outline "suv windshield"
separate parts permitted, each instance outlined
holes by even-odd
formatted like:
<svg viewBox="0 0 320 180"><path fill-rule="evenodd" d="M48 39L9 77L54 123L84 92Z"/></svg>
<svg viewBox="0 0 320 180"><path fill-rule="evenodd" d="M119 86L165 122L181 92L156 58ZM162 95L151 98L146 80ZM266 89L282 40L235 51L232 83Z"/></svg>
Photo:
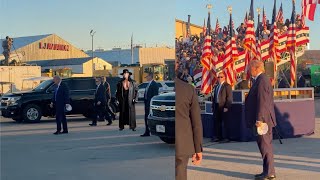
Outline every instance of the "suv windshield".
<svg viewBox="0 0 320 180"><path fill-rule="evenodd" d="M169 87L175 87L175 83L173 82L166 82L165 84Z"/></svg>
<svg viewBox="0 0 320 180"><path fill-rule="evenodd" d="M34 91L42 91L48 87L48 86L52 84L53 80L48 80L46 81L45 81L39 84L37 87L32 90Z"/></svg>

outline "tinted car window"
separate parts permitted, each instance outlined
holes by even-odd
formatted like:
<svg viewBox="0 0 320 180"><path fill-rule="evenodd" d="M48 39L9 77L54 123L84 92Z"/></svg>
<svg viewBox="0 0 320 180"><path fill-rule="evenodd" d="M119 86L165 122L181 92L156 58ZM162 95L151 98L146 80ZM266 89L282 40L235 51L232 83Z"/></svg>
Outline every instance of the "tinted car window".
<svg viewBox="0 0 320 180"><path fill-rule="evenodd" d="M143 83L138 86L140 88L138 89L146 88L148 84L147 83Z"/></svg>
<svg viewBox="0 0 320 180"><path fill-rule="evenodd" d="M70 90L83 90L96 89L95 80L93 79L73 79L71 84L71 82L69 82L68 88L69 86Z"/></svg>
<svg viewBox="0 0 320 180"><path fill-rule="evenodd" d="M35 88L34 87L33 91L42 91L47 88L51 83L52 85L53 80L48 80L46 81L45 81L41 83Z"/></svg>
<svg viewBox="0 0 320 180"><path fill-rule="evenodd" d="M173 82L166 82L165 84L169 87L174 87L175 85L175 83Z"/></svg>

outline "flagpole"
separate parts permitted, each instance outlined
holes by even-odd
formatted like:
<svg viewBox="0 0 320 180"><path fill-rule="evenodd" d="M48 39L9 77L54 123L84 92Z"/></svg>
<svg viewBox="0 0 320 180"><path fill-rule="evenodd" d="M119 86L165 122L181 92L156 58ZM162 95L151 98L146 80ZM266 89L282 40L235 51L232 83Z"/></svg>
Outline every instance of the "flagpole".
<svg viewBox="0 0 320 180"><path fill-rule="evenodd" d="M296 47L296 41L294 44L294 54L295 68L295 88L297 88L297 62ZM295 7L295 0L293 0L293 3ZM295 32L295 34L296 37L296 34ZM296 32L296 29L295 31ZM297 39L295 38L297 37L294 38Z"/></svg>

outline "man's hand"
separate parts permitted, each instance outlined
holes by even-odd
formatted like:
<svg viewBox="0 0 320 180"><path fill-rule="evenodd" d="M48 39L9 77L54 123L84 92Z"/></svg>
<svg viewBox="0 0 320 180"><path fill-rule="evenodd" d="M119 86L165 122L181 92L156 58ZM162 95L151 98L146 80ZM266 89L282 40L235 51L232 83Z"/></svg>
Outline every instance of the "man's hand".
<svg viewBox="0 0 320 180"><path fill-rule="evenodd" d="M99 101L98 100L97 105L100 105L102 103Z"/></svg>
<svg viewBox="0 0 320 180"><path fill-rule="evenodd" d="M228 112L228 108L224 108L223 110L224 112Z"/></svg>
<svg viewBox="0 0 320 180"><path fill-rule="evenodd" d="M195 153L192 157L192 161L194 165L200 165L200 164L202 160L202 152L198 153Z"/></svg>
<svg viewBox="0 0 320 180"><path fill-rule="evenodd" d="M260 127L262 125L262 121L256 121L255 125L257 126L255 127Z"/></svg>
<svg viewBox="0 0 320 180"><path fill-rule="evenodd" d="M50 108L53 108L53 103L51 102L50 104Z"/></svg>

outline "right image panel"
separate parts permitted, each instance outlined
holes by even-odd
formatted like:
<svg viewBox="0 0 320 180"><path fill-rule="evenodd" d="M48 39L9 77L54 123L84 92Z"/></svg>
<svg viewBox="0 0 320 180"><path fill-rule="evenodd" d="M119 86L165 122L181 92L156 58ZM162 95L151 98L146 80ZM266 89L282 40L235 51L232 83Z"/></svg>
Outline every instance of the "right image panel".
<svg viewBox="0 0 320 180"><path fill-rule="evenodd" d="M316 133L319 128L320 106L317 73L318 64L314 57L320 54L319 38L314 31L318 28L316 6L320 1L294 0L242 0L214 1L176 0L175 40L176 58L175 70L176 74L175 83L176 100L175 117L175 144L176 148L175 165L175 174L176 180L249 179L303 179L307 178L316 179L320 175L319 171L320 155L313 152L315 148L319 148L320 136Z"/></svg>

